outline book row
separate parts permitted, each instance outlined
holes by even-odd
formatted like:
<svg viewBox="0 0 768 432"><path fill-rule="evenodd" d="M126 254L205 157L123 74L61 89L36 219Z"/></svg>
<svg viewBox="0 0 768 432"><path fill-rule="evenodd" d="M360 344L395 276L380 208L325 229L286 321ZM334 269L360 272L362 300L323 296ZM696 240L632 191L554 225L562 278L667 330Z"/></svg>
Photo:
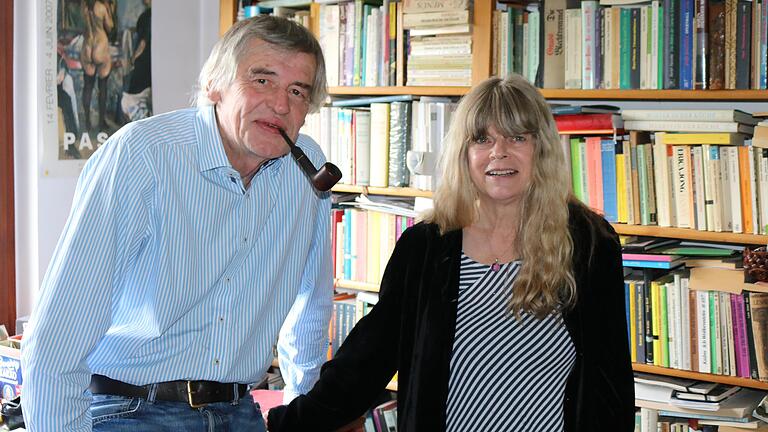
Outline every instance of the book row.
<svg viewBox="0 0 768 432"><path fill-rule="evenodd" d="M625 293L631 357L634 362L691 371L734 376L768 381L768 349L766 345L768 334L768 293L743 291L737 293L694 289L686 272L676 271L655 277L649 272L630 272L625 279Z"/></svg>
<svg viewBox="0 0 768 432"><path fill-rule="evenodd" d="M674 142L677 138L675 134L631 131L627 136L561 136L564 150L571 161L571 174L574 194L585 203L602 214L611 222L668 227L689 228L705 231L768 234L768 149L753 147L750 140L745 140L744 145L690 144L667 144L667 138Z"/></svg>
<svg viewBox="0 0 768 432"><path fill-rule="evenodd" d="M768 12L762 1L733 0L663 0L624 2L621 6L603 6L616 1L595 1L545 0L539 3L501 5L493 14L494 33L492 58L494 74L520 73L543 88L601 89L765 89L768 82Z"/></svg>
<svg viewBox="0 0 768 432"><path fill-rule="evenodd" d="M396 243L403 231L414 224L414 218L410 217L375 211L348 208L346 209L334 209L331 214L333 225L332 249L334 256L334 274L336 279L364 282L372 284L379 284L387 263Z"/></svg>
<svg viewBox="0 0 768 432"><path fill-rule="evenodd" d="M376 103L355 107L342 107L338 106L322 107L318 113L309 116L303 130L318 142L329 160L338 166L342 173L341 183L382 187L412 187L424 190L432 190L438 179L435 167L450 120L456 105L449 98L421 97L420 100L384 103ZM402 98L415 98L408 95Z"/></svg>

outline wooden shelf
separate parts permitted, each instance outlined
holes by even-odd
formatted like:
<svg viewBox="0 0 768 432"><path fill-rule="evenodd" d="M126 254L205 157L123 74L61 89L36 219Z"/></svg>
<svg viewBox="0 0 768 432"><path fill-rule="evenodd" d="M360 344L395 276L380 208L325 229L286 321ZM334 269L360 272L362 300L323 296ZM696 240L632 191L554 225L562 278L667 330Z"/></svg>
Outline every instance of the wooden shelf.
<svg viewBox="0 0 768 432"><path fill-rule="evenodd" d="M393 86L389 87L328 87L329 94L334 95L366 96L409 95L434 96L461 96L465 94L469 91L469 87L457 86L436 87L428 86Z"/></svg>
<svg viewBox="0 0 768 432"><path fill-rule="evenodd" d="M723 383L725 384L764 390L768 390L768 382L764 382L751 379L713 374L701 373L650 365L645 364L633 363L633 371L669 376L713 382Z"/></svg>
<svg viewBox="0 0 768 432"><path fill-rule="evenodd" d="M379 292L379 285L371 283L357 281L353 281L340 279L334 279L334 286L338 288L354 289L355 290L373 292Z"/></svg>
<svg viewBox="0 0 768 432"><path fill-rule="evenodd" d="M768 101L768 91L764 90L582 90L560 89L540 89L546 99L617 100L668 101ZM427 96L463 96L469 91L470 87L448 86L444 87L424 86L393 86L391 87L328 87L329 94L334 95L366 96L389 95L400 95L409 94Z"/></svg>
<svg viewBox="0 0 768 432"><path fill-rule="evenodd" d="M659 101L702 101L706 100L721 101L726 101L730 100L742 102L747 101L768 101L768 91L764 90L581 90L559 89L542 89L541 93L548 99L580 99L584 100L593 99Z"/></svg>
<svg viewBox="0 0 768 432"><path fill-rule="evenodd" d="M352 185L340 184L336 184L332 189L333 192L366 194L408 197L423 197L432 198L432 192L411 188L386 188Z"/></svg>
<svg viewBox="0 0 768 432"><path fill-rule="evenodd" d="M718 232L702 231L690 229L652 226L632 225L614 223L612 225L617 233L627 235L637 235L657 237L664 237L677 238L685 240L690 240L705 241L723 243L748 244L768 244L768 236L764 235L746 234L741 234L726 232Z"/></svg>

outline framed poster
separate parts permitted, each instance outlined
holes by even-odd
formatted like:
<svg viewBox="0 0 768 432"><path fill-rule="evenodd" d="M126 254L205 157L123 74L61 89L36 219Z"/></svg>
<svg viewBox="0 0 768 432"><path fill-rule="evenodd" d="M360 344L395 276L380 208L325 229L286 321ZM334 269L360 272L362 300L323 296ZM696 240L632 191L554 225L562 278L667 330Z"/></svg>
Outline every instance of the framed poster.
<svg viewBox="0 0 768 432"><path fill-rule="evenodd" d="M125 123L150 116L152 112L151 67L151 0L39 0L41 5L42 17L39 58L43 91L40 95L42 138L42 176L76 176L92 153Z"/></svg>

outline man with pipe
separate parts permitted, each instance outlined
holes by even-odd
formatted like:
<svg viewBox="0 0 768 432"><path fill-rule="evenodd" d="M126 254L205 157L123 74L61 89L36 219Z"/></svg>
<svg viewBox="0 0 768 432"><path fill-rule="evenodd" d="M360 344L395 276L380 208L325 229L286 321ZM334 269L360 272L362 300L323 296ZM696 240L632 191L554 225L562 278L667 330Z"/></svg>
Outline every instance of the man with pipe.
<svg viewBox="0 0 768 432"><path fill-rule="evenodd" d="M248 394L248 386L261 380L273 357L272 346L277 341L287 400L312 388L325 356L332 290L330 239L330 193L316 190L300 166L288 154L294 141L298 150L292 154L310 159L309 167L321 165L325 159L316 143L298 133L309 111L318 107L327 92L323 57L317 41L305 28L281 18L262 16L235 24L215 46L200 75L198 106L129 123L116 133L90 158L79 179L71 212L49 267L23 345L24 396L23 405L28 431L122 431L265 430L262 415ZM318 182L327 190L334 180Z"/></svg>

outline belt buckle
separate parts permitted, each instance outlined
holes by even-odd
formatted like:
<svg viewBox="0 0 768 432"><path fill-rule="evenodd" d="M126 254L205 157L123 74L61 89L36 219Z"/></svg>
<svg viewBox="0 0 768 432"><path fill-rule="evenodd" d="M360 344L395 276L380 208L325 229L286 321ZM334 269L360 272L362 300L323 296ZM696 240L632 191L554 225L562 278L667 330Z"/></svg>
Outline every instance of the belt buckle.
<svg viewBox="0 0 768 432"><path fill-rule="evenodd" d="M186 381L187 387L188 400L188 404L193 408L199 408L204 406L208 404L206 403L195 403L193 395L194 395L194 393L192 389L192 381Z"/></svg>

